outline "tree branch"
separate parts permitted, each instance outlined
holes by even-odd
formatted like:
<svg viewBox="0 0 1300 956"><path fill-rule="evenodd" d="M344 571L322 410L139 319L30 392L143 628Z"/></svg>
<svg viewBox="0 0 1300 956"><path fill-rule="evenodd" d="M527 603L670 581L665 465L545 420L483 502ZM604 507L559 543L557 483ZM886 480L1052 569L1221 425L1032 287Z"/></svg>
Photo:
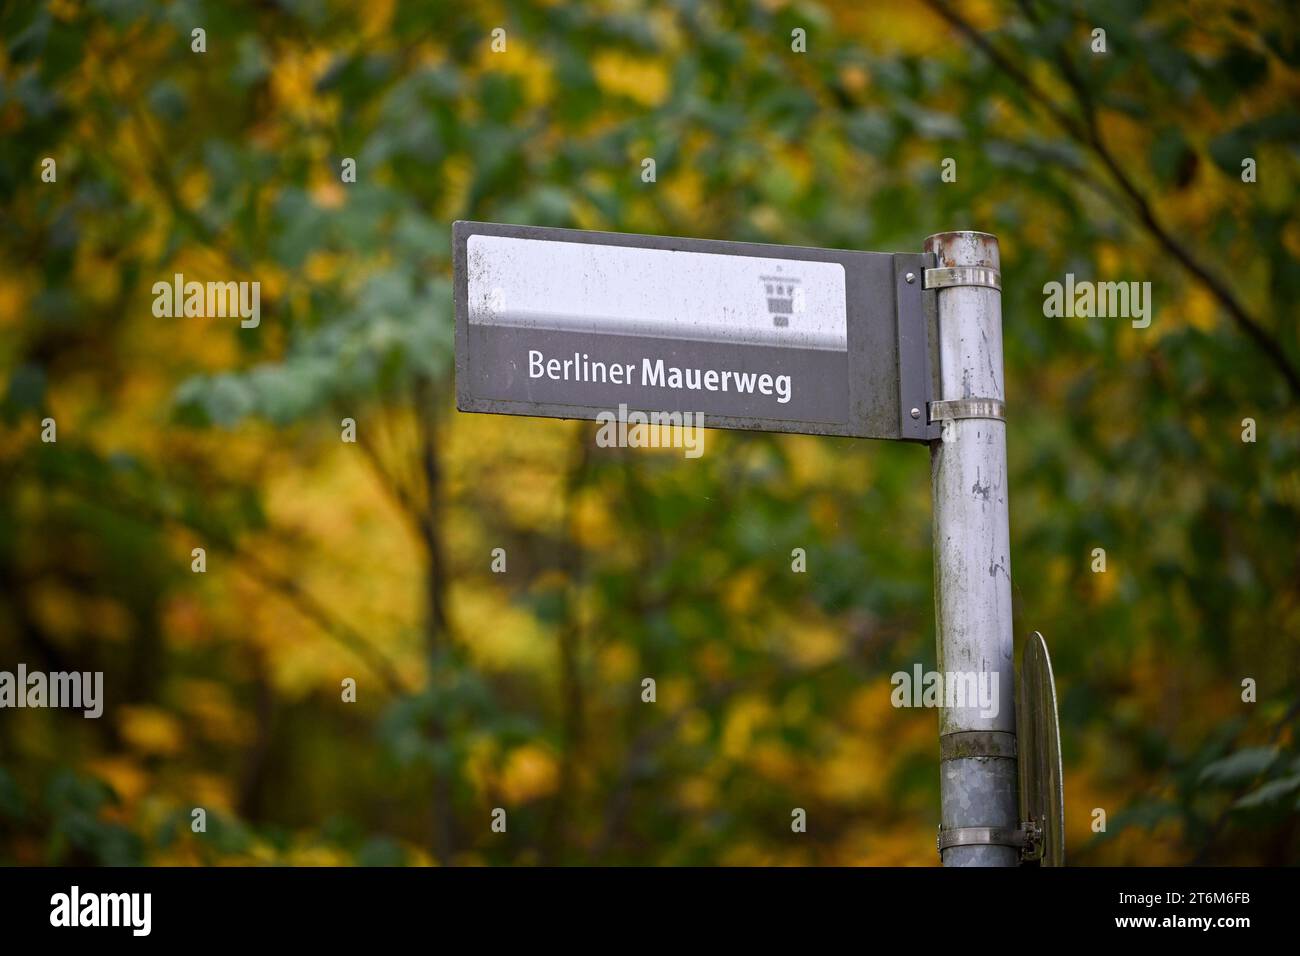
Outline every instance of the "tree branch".
<svg viewBox="0 0 1300 956"><path fill-rule="evenodd" d="M1003 53L968 21L941 0L925 0L927 5L986 55L994 65L1016 83L1033 101L1038 103L1064 132L1092 151L1128 200L1141 225L1181 266L1208 289L1237 325L1279 371L1293 395L1300 396L1300 372L1285 353L1279 340L1248 312L1225 281L1206 266L1159 218L1147 197L1120 165L1102 136L1090 92L1064 51L1058 49L1058 65L1083 114L1082 122L1062 108L1033 81L1028 74Z"/></svg>
<svg viewBox="0 0 1300 956"><path fill-rule="evenodd" d="M233 540L141 501L120 496L113 503L106 502L101 494L88 493L73 482L69 484L85 499L129 519L157 525L172 524L203 536L205 547L215 549L235 559L234 566L248 574L264 587L278 594L299 612L358 657L381 678L390 692L401 693L404 689L399 676L380 651L361 633L337 618L295 580L273 569L253 552L243 549Z"/></svg>

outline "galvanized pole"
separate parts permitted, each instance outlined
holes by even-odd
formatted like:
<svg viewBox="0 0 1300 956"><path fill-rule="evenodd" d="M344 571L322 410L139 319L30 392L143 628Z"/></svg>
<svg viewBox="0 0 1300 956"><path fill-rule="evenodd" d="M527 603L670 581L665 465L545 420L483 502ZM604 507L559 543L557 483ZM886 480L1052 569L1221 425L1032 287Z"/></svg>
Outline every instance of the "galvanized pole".
<svg viewBox="0 0 1300 956"><path fill-rule="evenodd" d="M937 326L939 363L939 401L931 402L929 420L941 423L941 438L932 443L932 489L936 617L939 671L944 675L945 693L956 679L966 693L961 705L940 708L941 809L940 852L945 866L1015 866L1019 860L1013 652L999 250L996 237L979 232L949 232L928 237L924 250L936 256L935 268L925 270L925 287L937 289ZM986 709L970 699L971 689L983 686L992 696Z"/></svg>

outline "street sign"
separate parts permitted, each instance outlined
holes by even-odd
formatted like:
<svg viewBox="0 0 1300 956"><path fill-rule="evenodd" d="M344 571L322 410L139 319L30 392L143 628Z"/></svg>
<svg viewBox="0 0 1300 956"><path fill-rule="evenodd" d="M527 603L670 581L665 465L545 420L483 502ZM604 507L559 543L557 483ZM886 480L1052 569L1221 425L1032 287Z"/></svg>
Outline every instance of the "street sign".
<svg viewBox="0 0 1300 956"><path fill-rule="evenodd" d="M1019 754L1020 810L1022 821L1035 827L1041 851L1041 866L1064 866L1064 828L1063 781L1057 703L1053 672L1045 641L1036 630L1031 635L1022 652L1017 709L1017 733Z"/></svg>
<svg viewBox="0 0 1300 956"><path fill-rule="evenodd" d="M1000 253L996 236L969 230L930 235L921 254L893 254L463 222L452 226L457 407L462 411L610 421L630 412L711 427L926 442L930 446L938 658L956 668L997 677L1008 692L1013 685L1005 391L1002 358ZM1040 635L1024 654L1018 708L1000 707L991 714L962 706L946 709L941 725L940 827L937 844L945 866L1012 866L1025 855L1047 866L1063 862L1063 823L1059 732L1050 664Z"/></svg>
<svg viewBox="0 0 1300 956"><path fill-rule="evenodd" d="M924 294L922 276L932 257L479 223L462 221L453 224L457 407L462 411L589 419L623 406L644 412L700 412L709 427L925 441L937 436L928 421L927 404L933 392L932 367L933 293Z"/></svg>

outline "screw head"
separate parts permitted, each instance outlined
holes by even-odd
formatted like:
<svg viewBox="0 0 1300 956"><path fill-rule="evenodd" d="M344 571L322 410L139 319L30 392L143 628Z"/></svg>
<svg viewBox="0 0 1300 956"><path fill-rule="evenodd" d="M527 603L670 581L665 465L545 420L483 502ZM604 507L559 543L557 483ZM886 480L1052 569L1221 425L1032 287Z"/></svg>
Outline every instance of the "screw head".
<svg viewBox="0 0 1300 956"><path fill-rule="evenodd" d="M905 276L905 281L910 284L914 282L916 277L914 272L908 272Z"/></svg>
<svg viewBox="0 0 1300 956"><path fill-rule="evenodd" d="M914 419L920 419L920 409L916 407L912 407L910 411L911 417Z"/></svg>

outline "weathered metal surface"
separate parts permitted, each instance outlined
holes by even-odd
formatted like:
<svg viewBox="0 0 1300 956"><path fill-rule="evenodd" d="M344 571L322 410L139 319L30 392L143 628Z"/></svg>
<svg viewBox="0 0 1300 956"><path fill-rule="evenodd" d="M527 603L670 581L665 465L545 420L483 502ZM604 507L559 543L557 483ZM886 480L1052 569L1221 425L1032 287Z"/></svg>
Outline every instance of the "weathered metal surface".
<svg viewBox="0 0 1300 956"><path fill-rule="evenodd" d="M1056 693L1050 657L1043 636L1035 630L1026 643L1021 656L1017 718L1019 744L1020 812L1023 821L1038 825L1042 847L1041 866L1064 866L1064 829L1063 778Z"/></svg>
<svg viewBox="0 0 1300 956"><path fill-rule="evenodd" d="M943 421L942 438L931 446L936 619L939 667L942 672L975 674L991 688L996 680L996 714L987 714L977 706L945 707L940 714L940 735L986 730L1015 735L1013 659L1005 421L989 418L960 418ZM979 399L1005 402L1002 360L1000 292L986 284L943 287L937 292L939 388L936 399L943 401ZM941 760L941 817L943 830L985 826L1013 831L1019 827L1015 757L970 757ZM999 269L997 239L982 233L960 232L930 236L924 246L941 268ZM943 850L945 866L1015 866L1020 858L1015 847L964 845Z"/></svg>
<svg viewBox="0 0 1300 956"><path fill-rule="evenodd" d="M926 441L938 431L925 415L933 378L925 298L919 277L929 257L465 222L453 226L455 289L457 406L464 411L592 419L622 403L637 411L701 411L710 427ZM768 389L736 390L765 374L771 376ZM670 384L673 368L685 370L680 388ZM910 271L916 279L909 285L901 278ZM777 394L782 381L790 394Z"/></svg>
<svg viewBox="0 0 1300 956"><path fill-rule="evenodd" d="M1015 758L1017 754L1017 744L1015 735L994 731L968 731L943 735L940 739L941 760L984 757L991 758Z"/></svg>

